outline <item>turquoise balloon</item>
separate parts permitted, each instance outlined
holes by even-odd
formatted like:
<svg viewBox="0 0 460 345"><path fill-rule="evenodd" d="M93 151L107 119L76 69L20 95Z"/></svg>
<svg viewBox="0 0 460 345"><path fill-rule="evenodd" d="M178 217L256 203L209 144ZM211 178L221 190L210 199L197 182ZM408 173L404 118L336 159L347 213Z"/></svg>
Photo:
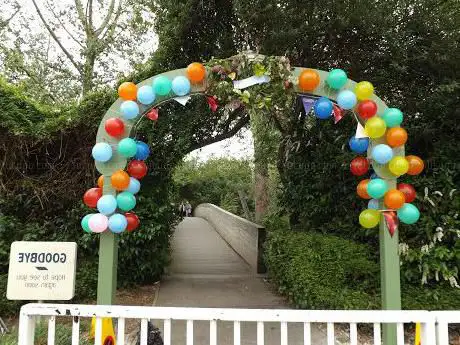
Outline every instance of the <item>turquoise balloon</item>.
<svg viewBox="0 0 460 345"><path fill-rule="evenodd" d="M175 94L179 96L183 96L187 95L190 91L190 82L187 77L182 76L178 76L173 79L172 84L172 89Z"/></svg>
<svg viewBox="0 0 460 345"><path fill-rule="evenodd" d="M373 209L378 210L379 208L379 200L375 199L371 199L370 201L369 199L368 205L368 209Z"/></svg>
<svg viewBox="0 0 460 345"><path fill-rule="evenodd" d="M130 138L124 138L118 143L118 147L117 149L118 153L125 157L129 158L135 156L137 151L137 146L135 140L134 140Z"/></svg>
<svg viewBox="0 0 460 345"><path fill-rule="evenodd" d="M399 109L395 108L387 108L381 116L381 117L385 122L388 128L389 127L399 127L403 120L403 114Z"/></svg>
<svg viewBox="0 0 460 345"><path fill-rule="evenodd" d="M334 69L330 71L326 80L328 86L332 88L337 90L341 88L346 84L348 79L347 75L345 71L341 69Z"/></svg>
<svg viewBox="0 0 460 345"><path fill-rule="evenodd" d="M420 217L420 213L417 207L412 204L408 203L405 203L402 207L397 210L397 213L398 217L401 221L402 222L406 224L413 224L418 221L419 217Z"/></svg>
<svg viewBox="0 0 460 345"><path fill-rule="evenodd" d="M367 187L367 191L369 195L370 196L375 199L379 199L383 197L387 191L388 190L388 186L387 182L382 179L378 178L377 179L373 179L368 182Z"/></svg>
<svg viewBox="0 0 460 345"><path fill-rule="evenodd" d="M168 94L171 90L172 84L170 80L165 76L158 76L153 80L153 84L154 92L158 95L164 96Z"/></svg>
<svg viewBox="0 0 460 345"><path fill-rule="evenodd" d="M92 232L89 226L89 219L95 214L93 213L94 214L89 214L84 216L81 222L81 225L83 229L86 233L92 233Z"/></svg>
<svg viewBox="0 0 460 345"><path fill-rule="evenodd" d="M128 211L132 210L135 206L136 204L136 200L135 196L131 193L127 192L123 192L119 194L118 194L116 198L118 206L118 208L124 211Z"/></svg>

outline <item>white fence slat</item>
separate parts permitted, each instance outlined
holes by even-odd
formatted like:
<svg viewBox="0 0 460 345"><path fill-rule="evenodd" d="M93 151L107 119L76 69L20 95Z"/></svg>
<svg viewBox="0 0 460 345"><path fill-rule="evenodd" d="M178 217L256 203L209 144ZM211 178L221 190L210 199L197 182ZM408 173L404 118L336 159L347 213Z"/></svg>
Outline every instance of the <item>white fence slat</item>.
<svg viewBox="0 0 460 345"><path fill-rule="evenodd" d="M438 320L436 332L437 332L437 345L449 345L449 340L448 323L446 322L439 322Z"/></svg>
<svg viewBox="0 0 460 345"><path fill-rule="evenodd" d="M241 331L240 322L238 321L234 321L233 328L234 326L234 345L241 345Z"/></svg>
<svg viewBox="0 0 460 345"><path fill-rule="evenodd" d="M404 342L404 324L399 322L398 324L397 322L397 345L405 345Z"/></svg>
<svg viewBox="0 0 460 345"><path fill-rule="evenodd" d="M381 345L381 327L380 323L374 323L373 325L373 329L374 345Z"/></svg>
<svg viewBox="0 0 460 345"><path fill-rule="evenodd" d="M171 345L171 320L169 319L165 319L164 322L163 337L164 345Z"/></svg>
<svg viewBox="0 0 460 345"><path fill-rule="evenodd" d="M264 322L260 321L258 321L257 324L257 345L264 345Z"/></svg>
<svg viewBox="0 0 460 345"><path fill-rule="evenodd" d="M357 325L356 323L355 323L350 323L350 345L358 345Z"/></svg>
<svg viewBox="0 0 460 345"><path fill-rule="evenodd" d="M117 336L116 341L117 345L124 345L125 343L125 319L123 318L118 318L117 327Z"/></svg>
<svg viewBox="0 0 460 345"><path fill-rule="evenodd" d="M311 324L309 322L305 322L304 325L304 345L311 345Z"/></svg>
<svg viewBox="0 0 460 345"><path fill-rule="evenodd" d="M47 344L50 345L55 345L55 321L56 321L54 316L53 316L49 318L48 323L48 339Z"/></svg>
<svg viewBox="0 0 460 345"><path fill-rule="evenodd" d="M288 323L286 322L281 322L281 345L288 345Z"/></svg>
<svg viewBox="0 0 460 345"><path fill-rule="evenodd" d="M194 342L193 335L193 320L187 320L186 325L186 345L193 345L193 340Z"/></svg>
<svg viewBox="0 0 460 345"><path fill-rule="evenodd" d="M210 345L217 345L217 321L215 320L211 320L210 323Z"/></svg>
<svg viewBox="0 0 460 345"><path fill-rule="evenodd" d="M97 345L102 345L102 318L100 317L96 317L95 336L95 340L94 344Z"/></svg>
<svg viewBox="0 0 460 345"><path fill-rule="evenodd" d="M79 345L80 331L80 319L78 316L74 316L72 322L72 345ZM121 345L123 345L122 343Z"/></svg>
<svg viewBox="0 0 460 345"><path fill-rule="evenodd" d="M334 325L334 323L328 322L327 325L327 344L330 345L334 345L335 343Z"/></svg>
<svg viewBox="0 0 460 345"><path fill-rule="evenodd" d="M146 319L142 319L141 322L141 328L140 341L140 345L147 345L148 335L148 320Z"/></svg>
<svg viewBox="0 0 460 345"><path fill-rule="evenodd" d="M18 345L34 345L35 325L35 317L27 314L23 312L23 310L21 307L20 321L19 319L18 341Z"/></svg>

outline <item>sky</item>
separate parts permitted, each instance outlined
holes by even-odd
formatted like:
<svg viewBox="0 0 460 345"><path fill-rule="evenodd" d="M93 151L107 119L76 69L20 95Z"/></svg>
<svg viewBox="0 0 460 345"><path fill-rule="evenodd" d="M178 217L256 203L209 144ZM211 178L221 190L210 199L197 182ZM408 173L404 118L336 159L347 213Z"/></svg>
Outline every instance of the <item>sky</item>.
<svg viewBox="0 0 460 345"><path fill-rule="evenodd" d="M253 157L253 144L251 131L244 128L241 132L233 137L197 150L189 154L186 159L196 158L200 161L205 161L211 158L226 157L231 157L245 159ZM40 19L31 0L16 0L21 6L21 12L14 19L11 24L16 28L20 28L23 22L27 21L29 27L35 33L40 32L49 35ZM58 37L68 50L77 53L79 48L76 42L70 38L68 33L57 25L55 31ZM151 32L143 43L143 49L153 51L158 47L158 39L156 34ZM70 5L74 5L74 0L61 0L58 2L50 1L56 8L57 11L63 11ZM50 0L36 0L43 12L48 18L53 18L49 8ZM125 68L130 65L120 57L114 55L114 59L119 66L116 68L119 72L126 73L131 72ZM7 0L6 6L2 10L7 18L13 11L11 4L14 0ZM98 26L106 11L104 11L94 14L95 26ZM49 58L53 59L58 54L62 54L56 43L51 40L54 45L54 54ZM70 24L66 24L71 33L75 35ZM107 4L109 0L104 0L101 2ZM87 2L83 0L83 5Z"/></svg>

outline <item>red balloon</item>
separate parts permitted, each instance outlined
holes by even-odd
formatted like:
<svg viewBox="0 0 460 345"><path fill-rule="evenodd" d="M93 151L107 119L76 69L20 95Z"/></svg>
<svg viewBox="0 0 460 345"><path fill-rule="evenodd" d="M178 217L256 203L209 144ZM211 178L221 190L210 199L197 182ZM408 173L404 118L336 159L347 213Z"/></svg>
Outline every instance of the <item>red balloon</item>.
<svg viewBox="0 0 460 345"><path fill-rule="evenodd" d="M102 196L102 188L92 188L88 190L84 193L83 199L84 203L89 207L94 208L97 206L97 202Z"/></svg>
<svg viewBox="0 0 460 345"><path fill-rule="evenodd" d="M377 112L377 105L374 101L370 100L367 100L360 102L358 106L358 112L361 117L365 119L368 119L374 116Z"/></svg>
<svg viewBox="0 0 460 345"><path fill-rule="evenodd" d="M116 137L120 136L124 133L124 129L125 129L124 123L121 119L117 118L110 118L106 120L105 125L105 129L107 133L111 136Z"/></svg>
<svg viewBox="0 0 460 345"><path fill-rule="evenodd" d="M402 192L405 196L405 201L406 203L410 203L415 200L416 196L416 192L413 186L409 184L404 183L400 183L397 185L397 189Z"/></svg>
<svg viewBox="0 0 460 345"><path fill-rule="evenodd" d="M147 112L145 116L150 119L150 120L155 121L157 120L159 116L158 111L156 108L152 108L149 112Z"/></svg>
<svg viewBox="0 0 460 345"><path fill-rule="evenodd" d="M142 179L147 173L147 167L145 163L143 161L139 160L132 160L128 165L127 172L128 170L129 175L137 179Z"/></svg>
<svg viewBox="0 0 460 345"><path fill-rule="evenodd" d="M361 176L367 173L369 168L369 162L366 158L362 157L356 157L351 161L350 166L350 170L353 175L357 176Z"/></svg>
<svg viewBox="0 0 460 345"><path fill-rule="evenodd" d="M134 230L139 226L140 222L138 217L135 213L131 212L124 213L127 220L127 228L126 228L128 232L132 232Z"/></svg>

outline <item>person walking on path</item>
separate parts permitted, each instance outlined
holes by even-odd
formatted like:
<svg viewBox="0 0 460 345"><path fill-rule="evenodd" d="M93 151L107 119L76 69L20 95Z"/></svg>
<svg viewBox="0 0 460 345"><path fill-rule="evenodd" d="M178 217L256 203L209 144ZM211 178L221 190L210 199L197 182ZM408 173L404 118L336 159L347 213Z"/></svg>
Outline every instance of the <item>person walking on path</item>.
<svg viewBox="0 0 460 345"><path fill-rule="evenodd" d="M192 212L192 208L191 204L187 201L186 200L185 209L186 217L191 217Z"/></svg>
<svg viewBox="0 0 460 345"><path fill-rule="evenodd" d="M179 206L179 212L180 216L184 216L185 214L185 207L184 202L181 202Z"/></svg>

